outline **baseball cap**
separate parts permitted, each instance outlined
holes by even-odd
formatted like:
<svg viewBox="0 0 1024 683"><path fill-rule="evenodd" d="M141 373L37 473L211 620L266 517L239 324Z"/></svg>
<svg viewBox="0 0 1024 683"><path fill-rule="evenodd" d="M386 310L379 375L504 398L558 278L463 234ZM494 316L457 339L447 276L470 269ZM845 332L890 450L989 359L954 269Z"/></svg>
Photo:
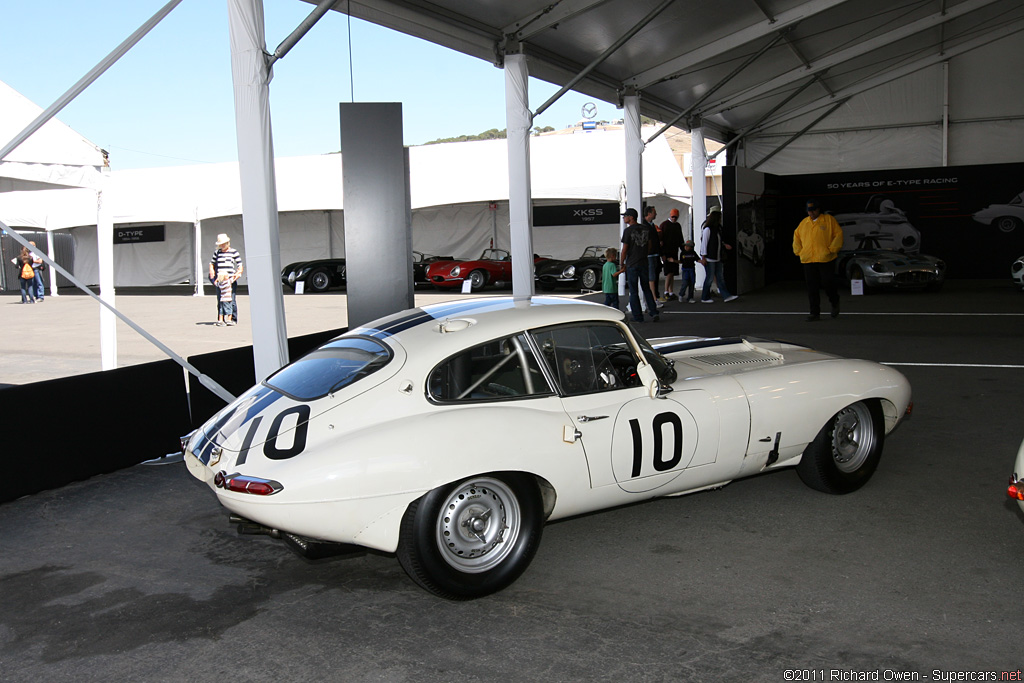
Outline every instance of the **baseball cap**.
<svg viewBox="0 0 1024 683"><path fill-rule="evenodd" d="M638 212L632 208L628 208L620 215L625 216L630 216L634 218L634 219L638 219Z"/></svg>

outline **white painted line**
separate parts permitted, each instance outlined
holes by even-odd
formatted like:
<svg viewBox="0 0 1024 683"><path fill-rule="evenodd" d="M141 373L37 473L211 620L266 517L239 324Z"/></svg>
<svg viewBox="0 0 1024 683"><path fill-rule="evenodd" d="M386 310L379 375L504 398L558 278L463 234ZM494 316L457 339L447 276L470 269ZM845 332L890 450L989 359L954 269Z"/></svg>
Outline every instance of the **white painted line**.
<svg viewBox="0 0 1024 683"><path fill-rule="evenodd" d="M976 368L1016 369L1024 369L1024 365L980 364L956 363L932 363L892 362L883 362L880 364L892 366L939 367Z"/></svg>

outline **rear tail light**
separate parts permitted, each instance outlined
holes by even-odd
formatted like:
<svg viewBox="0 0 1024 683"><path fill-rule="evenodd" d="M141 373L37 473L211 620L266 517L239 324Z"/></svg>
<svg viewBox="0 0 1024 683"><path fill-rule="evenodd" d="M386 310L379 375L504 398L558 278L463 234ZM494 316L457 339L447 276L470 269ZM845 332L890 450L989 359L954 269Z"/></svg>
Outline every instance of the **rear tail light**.
<svg viewBox="0 0 1024 683"><path fill-rule="evenodd" d="M230 491L254 495L267 496L275 494L283 489L282 485L277 481L238 474L229 475L222 471L215 474L214 483L218 488L223 488Z"/></svg>
<svg viewBox="0 0 1024 683"><path fill-rule="evenodd" d="M1010 498L1021 501L1024 501L1024 480L1017 479L1016 475L1010 477L1007 494Z"/></svg>

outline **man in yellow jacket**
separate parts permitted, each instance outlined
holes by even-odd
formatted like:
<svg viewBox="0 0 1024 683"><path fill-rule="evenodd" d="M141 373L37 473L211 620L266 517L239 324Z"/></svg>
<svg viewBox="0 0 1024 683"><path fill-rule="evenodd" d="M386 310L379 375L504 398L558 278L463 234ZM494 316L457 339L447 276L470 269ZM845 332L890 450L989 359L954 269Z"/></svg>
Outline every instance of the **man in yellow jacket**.
<svg viewBox="0 0 1024 683"><path fill-rule="evenodd" d="M806 321L816 321L820 319L820 288L824 287L831 306L831 317L836 318L839 314L839 296L834 262L843 244L843 232L833 216L821 213L819 204L812 199L806 202L807 217L802 220L794 233L793 246L794 253L799 257L803 266L807 287L810 312Z"/></svg>

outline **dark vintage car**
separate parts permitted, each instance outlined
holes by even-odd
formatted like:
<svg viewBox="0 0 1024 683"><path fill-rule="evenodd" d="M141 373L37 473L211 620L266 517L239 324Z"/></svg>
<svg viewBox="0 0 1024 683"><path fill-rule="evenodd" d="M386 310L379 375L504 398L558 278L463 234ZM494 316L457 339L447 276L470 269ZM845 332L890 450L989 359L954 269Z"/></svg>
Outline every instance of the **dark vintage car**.
<svg viewBox="0 0 1024 683"><path fill-rule="evenodd" d="M512 278L512 267L511 254L506 250L489 248L484 250L479 258L471 260L440 260L430 264L427 269L427 277L430 284L440 289L461 288L464 281L470 281L472 291L478 291L489 285L501 286L510 283ZM547 260L535 255L534 264Z"/></svg>
<svg viewBox="0 0 1024 683"><path fill-rule="evenodd" d="M346 286L346 259L341 258L323 259L291 263L282 270L282 282L294 290L296 282L300 281L304 282L306 291L323 292L333 288ZM440 260L451 260L452 256L436 256L413 250L412 262L414 285L427 284L426 270L430 263Z"/></svg>
<svg viewBox="0 0 1024 683"><path fill-rule="evenodd" d="M879 242L870 236L860 240L857 250L841 251L838 256L839 274L849 280L862 280L866 290L871 288L914 289L923 289L936 290L942 288L946 275L946 264L941 259L919 253L911 254L881 248Z"/></svg>
<svg viewBox="0 0 1024 683"><path fill-rule="evenodd" d="M297 282L303 282L306 290L317 292L324 292L332 288L346 286L346 260L342 258L331 258L296 262L283 267L281 277L282 283L295 290Z"/></svg>
<svg viewBox="0 0 1024 683"><path fill-rule="evenodd" d="M413 250L413 276L415 285L428 284L427 271L428 266L433 263L439 261L450 261L455 258L452 256L439 256L428 254Z"/></svg>
<svg viewBox="0 0 1024 683"><path fill-rule="evenodd" d="M605 261L605 252L608 246L587 246L579 258L570 260L548 260L538 264L535 269L535 279L539 288L544 291L551 291L560 286L592 290L600 288L603 265Z"/></svg>

